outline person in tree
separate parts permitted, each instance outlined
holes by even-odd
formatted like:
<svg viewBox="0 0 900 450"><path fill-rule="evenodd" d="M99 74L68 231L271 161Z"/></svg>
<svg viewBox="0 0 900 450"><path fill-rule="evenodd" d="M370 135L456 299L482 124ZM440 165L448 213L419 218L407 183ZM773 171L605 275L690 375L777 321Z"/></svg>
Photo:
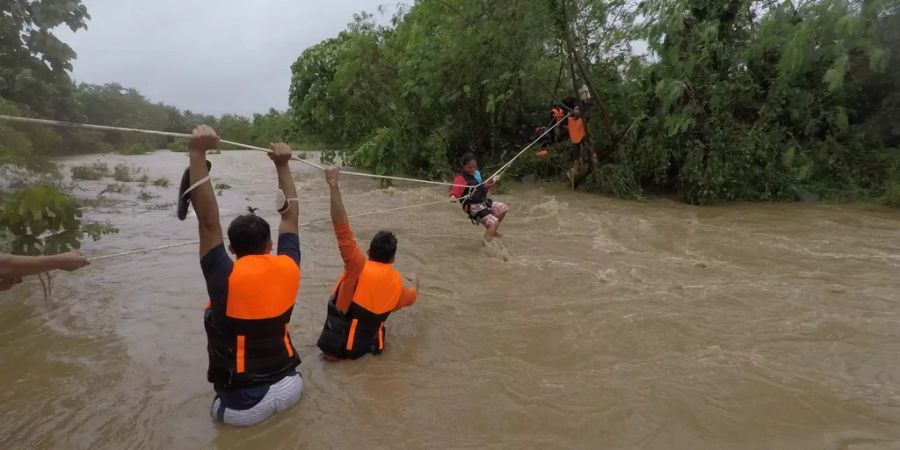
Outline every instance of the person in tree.
<svg viewBox="0 0 900 450"><path fill-rule="evenodd" d="M450 192L450 202L458 202L473 224L482 224L486 229L484 236L486 242L492 241L498 234L498 229L508 211L508 206L504 203L492 200L489 196L490 189L499 181L499 176L485 182L478 168L477 160L474 154L467 153L461 157L461 172L455 177Z"/></svg>
<svg viewBox="0 0 900 450"><path fill-rule="evenodd" d="M586 179L596 161L596 154L592 147L591 140L588 134L588 128L580 105L574 106L572 115L568 120L568 129L570 141L572 144L572 155L573 165L567 173L567 177L573 190Z"/></svg>
<svg viewBox="0 0 900 450"><path fill-rule="evenodd" d="M565 111L562 106L562 104L558 102L554 102L550 113L551 124L555 124L562 121L553 131L553 141L554 143L563 141L568 133L568 125L563 119L565 116Z"/></svg>
<svg viewBox="0 0 900 450"><path fill-rule="evenodd" d="M381 231L375 234L365 254L359 247L351 229L340 191L340 172L336 167L326 168L326 181L330 190L330 210L333 227L344 266L344 271L337 283L328 304L326 320L317 344L325 361L335 361L359 358L368 354L380 355L385 348L386 338L385 322L390 314L415 303L418 295L419 279L415 274L409 277L412 287L404 287L401 274L393 268L397 249L397 239L390 231Z"/></svg>
<svg viewBox="0 0 900 450"><path fill-rule="evenodd" d="M0 291L7 290L18 284L22 283L25 277L56 270L74 271L91 263L77 251L73 251L61 254L49 256L25 256L0 254Z"/></svg>
<svg viewBox="0 0 900 450"><path fill-rule="evenodd" d="M210 413L219 422L231 425L246 426L257 424L298 402L303 390L303 379L296 369L301 362L290 335L289 326L301 280L299 233L299 208L296 188L290 170L291 149L286 144L273 144L269 156L276 168L281 205L277 256L270 254L273 248L270 225L264 219L253 214L242 215L233 220L228 228L229 247L225 246L216 197L210 181L206 153L218 147L219 138L212 128L204 125L195 129L188 145L190 157L189 175L190 187L182 196L189 196L199 222L199 256L209 301L204 314L209 362L207 376L216 393ZM236 256L236 260L231 259L228 250Z"/></svg>

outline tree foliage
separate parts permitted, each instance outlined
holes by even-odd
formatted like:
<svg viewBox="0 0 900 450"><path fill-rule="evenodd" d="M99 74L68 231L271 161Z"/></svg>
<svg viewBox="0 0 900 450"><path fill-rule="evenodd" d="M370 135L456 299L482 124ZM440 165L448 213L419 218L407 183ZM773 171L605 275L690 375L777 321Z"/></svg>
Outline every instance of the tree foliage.
<svg viewBox="0 0 900 450"><path fill-rule="evenodd" d="M535 126L546 125L550 102L574 94L583 82L593 90L591 133L607 167L595 172L587 186L593 190L630 197L661 191L676 192L691 203L738 199L755 200L790 199L807 190L835 198L881 197L897 191L900 130L895 121L900 105L900 8L896 0L816 0L775 2L750 0L688 0L631 2L624 0L547 0L543 2L492 2L488 0L422 0L399 12L388 25L379 25L372 15L359 14L343 33L306 50L294 64L289 115L296 129L347 146L349 161L380 173L401 172L434 176L446 175L461 152L476 151L487 164L502 161L528 141ZM555 171L540 167L541 173L564 173L564 166Z"/></svg>

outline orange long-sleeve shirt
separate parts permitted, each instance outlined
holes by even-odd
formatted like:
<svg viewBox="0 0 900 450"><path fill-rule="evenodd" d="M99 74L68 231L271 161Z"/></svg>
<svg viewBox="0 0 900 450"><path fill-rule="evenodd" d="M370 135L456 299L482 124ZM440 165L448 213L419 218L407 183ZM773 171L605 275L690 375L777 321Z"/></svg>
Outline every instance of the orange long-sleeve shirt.
<svg viewBox="0 0 900 450"><path fill-rule="evenodd" d="M342 313L346 313L353 299L360 275L367 261L367 257L359 247L348 222L342 224L334 224L333 228L338 242L338 246L344 263L344 271L336 286L337 293L336 306ZM383 310L395 311L414 304L417 298L417 292L415 288L404 287L396 305L387 305Z"/></svg>

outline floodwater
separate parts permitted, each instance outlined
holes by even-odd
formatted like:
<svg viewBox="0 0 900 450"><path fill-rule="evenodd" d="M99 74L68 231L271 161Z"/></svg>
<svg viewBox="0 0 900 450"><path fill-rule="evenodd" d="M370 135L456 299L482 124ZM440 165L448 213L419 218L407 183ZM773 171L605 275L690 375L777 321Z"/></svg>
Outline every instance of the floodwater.
<svg viewBox="0 0 900 450"><path fill-rule="evenodd" d="M388 349L382 356L335 364L323 364L314 345L323 322L329 290L342 268L335 240L327 222L301 228L303 280L291 330L302 357L306 390L297 406L252 429L216 426L208 413L213 391L205 379L206 353L202 314L206 299L195 245L97 262L80 272L54 274L52 297L46 300L36 279L4 294L0 307L0 448L310 449L339 448L870 449L900 448L900 211L868 205L784 204L733 204L698 208L669 201L629 202L570 192L557 185L513 185L498 197L512 205L499 250L482 246L481 233L450 203L350 220L363 243L380 228L392 229L399 237L398 269L421 274L423 286L418 304L390 317ZM81 156L66 163L127 162L174 183L166 189L129 183L131 191L104 195L105 201L84 211L88 219L112 222L121 233L85 244L85 253L94 256L196 240L195 217L179 223L170 204L187 155L159 151L149 156ZM252 204L274 223L274 169L264 154L251 152L229 152L212 156L214 182L232 185L219 196L225 222ZM345 178L343 190L350 214L440 200L445 193L440 188L405 185L382 191L371 179ZM323 175L295 163L303 222L328 218L328 200ZM113 180L81 183L80 196L94 197Z"/></svg>

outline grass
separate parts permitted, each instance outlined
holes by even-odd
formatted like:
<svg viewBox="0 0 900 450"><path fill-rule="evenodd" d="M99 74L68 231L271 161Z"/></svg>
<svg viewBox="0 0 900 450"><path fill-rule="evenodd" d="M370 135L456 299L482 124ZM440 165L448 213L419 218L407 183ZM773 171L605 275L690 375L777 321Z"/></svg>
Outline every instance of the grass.
<svg viewBox="0 0 900 450"><path fill-rule="evenodd" d="M129 186L123 183L119 183L115 184L110 184L99 193L97 197L100 197L105 194L108 193L120 194L129 192L131 189Z"/></svg>
<svg viewBox="0 0 900 450"><path fill-rule="evenodd" d="M232 189L232 186L226 183L219 183L215 185L215 189L221 191L228 190Z"/></svg>
<svg viewBox="0 0 900 450"><path fill-rule="evenodd" d="M153 151L152 147L148 144L143 142L133 142L123 147L119 152L120 154L127 155L141 155L149 153Z"/></svg>
<svg viewBox="0 0 900 450"><path fill-rule="evenodd" d="M149 175L147 175L145 169L127 165L127 164L122 163L115 166L113 170L113 177L116 181L123 182L136 182L147 183L149 180Z"/></svg>
<svg viewBox="0 0 900 450"><path fill-rule="evenodd" d="M147 209L151 211L157 211L168 210L175 206L175 203L170 202L168 203L159 203L152 205L148 206Z"/></svg>
<svg viewBox="0 0 900 450"><path fill-rule="evenodd" d="M119 164L114 167L113 173L113 177L116 181L123 182L128 182L132 181L132 168L125 164Z"/></svg>
<svg viewBox="0 0 900 450"><path fill-rule="evenodd" d="M900 207L900 173L891 179L886 183L885 193L882 199L884 203L891 206Z"/></svg>
<svg viewBox="0 0 900 450"><path fill-rule="evenodd" d="M153 181L153 185L157 187L164 188L168 188L170 185L170 180L167 178L163 177L157 179Z"/></svg>
<svg viewBox="0 0 900 450"><path fill-rule="evenodd" d="M99 180L109 175L109 169L106 163L95 162L97 163L77 166L71 168L72 178L78 180Z"/></svg>
<svg viewBox="0 0 900 450"><path fill-rule="evenodd" d="M168 144L168 149L174 152L187 152L187 142L182 139L177 139L172 142Z"/></svg>
<svg viewBox="0 0 900 450"><path fill-rule="evenodd" d="M138 197L138 200L146 202L156 198L158 198L158 196L153 195L145 191L141 191Z"/></svg>

